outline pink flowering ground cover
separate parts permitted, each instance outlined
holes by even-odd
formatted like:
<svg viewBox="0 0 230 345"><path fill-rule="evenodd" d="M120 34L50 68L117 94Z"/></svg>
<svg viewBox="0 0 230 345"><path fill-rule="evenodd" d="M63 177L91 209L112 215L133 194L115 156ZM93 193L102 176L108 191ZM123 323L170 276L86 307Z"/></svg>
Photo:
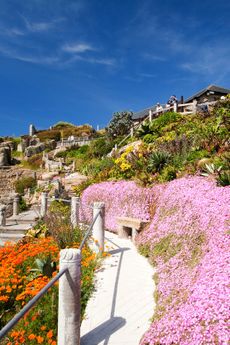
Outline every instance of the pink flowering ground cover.
<svg viewBox="0 0 230 345"><path fill-rule="evenodd" d="M157 269L156 279L157 289L156 297L157 307L151 327L146 333L141 341L141 345L167 345L177 344L184 345L229 344L230 340L229 325L230 287L230 258L229 247L230 243L229 232L229 215L230 193L229 187L216 187L214 183L200 177L191 177L175 180L169 183L162 193L149 229L140 235L138 241L140 250L146 254L155 265Z"/></svg>
<svg viewBox="0 0 230 345"><path fill-rule="evenodd" d="M230 344L229 328L230 284L229 221L230 187L217 187L214 182L202 177L185 177L165 184L146 189L139 187L133 182L122 181L116 182L105 182L88 187L84 192L82 198L83 206L88 205L95 201L104 201L106 205L106 227L111 230L116 231L116 216L130 216L150 220L150 227L140 234L137 240L137 244L141 253L147 256L156 268L155 282L156 286L155 300L157 304L151 327L142 338L141 345L204 345L208 344L225 345ZM84 207L85 216L90 218L90 210Z"/></svg>
<svg viewBox="0 0 230 345"><path fill-rule="evenodd" d="M139 187L132 181L119 181L115 182L103 182L98 184L94 184L88 187L83 193L81 200L82 205L81 212L81 218L90 221L92 218L92 210L86 206L93 205L93 202L105 202L105 225L107 229L116 232L117 228L116 218L120 216L127 216L149 221L151 217L152 205L155 205L161 189L160 187L153 193L152 189Z"/></svg>

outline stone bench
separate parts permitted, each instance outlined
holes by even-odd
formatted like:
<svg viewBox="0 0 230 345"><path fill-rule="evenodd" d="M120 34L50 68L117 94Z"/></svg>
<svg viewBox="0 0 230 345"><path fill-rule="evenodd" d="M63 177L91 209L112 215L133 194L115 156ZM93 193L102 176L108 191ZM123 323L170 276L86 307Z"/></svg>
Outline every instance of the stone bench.
<svg viewBox="0 0 230 345"><path fill-rule="evenodd" d="M129 217L117 217L118 231L118 237L121 238L131 238L133 242L134 241L136 236L143 228L147 223L148 222L140 219Z"/></svg>

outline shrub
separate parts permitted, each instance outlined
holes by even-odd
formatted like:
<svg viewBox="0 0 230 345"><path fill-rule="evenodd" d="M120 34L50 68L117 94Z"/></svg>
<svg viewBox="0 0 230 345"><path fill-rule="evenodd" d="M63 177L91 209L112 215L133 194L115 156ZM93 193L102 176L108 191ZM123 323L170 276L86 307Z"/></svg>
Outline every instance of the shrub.
<svg viewBox="0 0 230 345"><path fill-rule="evenodd" d="M67 127L75 127L75 125L71 123L63 121L60 121L53 125L53 128L61 128L61 130L64 126L64 128Z"/></svg>
<svg viewBox="0 0 230 345"><path fill-rule="evenodd" d="M22 195L23 194L24 194L25 189L31 188L35 188L37 184L36 179L35 179L32 177L23 177L15 181L15 188L16 192Z"/></svg>
<svg viewBox="0 0 230 345"><path fill-rule="evenodd" d="M51 205L49 209L48 213L45 218L45 223L47 227L49 233L54 239L60 249L66 248L80 243L83 238L84 234L83 230L79 228L73 228L71 222L70 211L70 207L66 205L62 202L54 201Z"/></svg>
<svg viewBox="0 0 230 345"><path fill-rule="evenodd" d="M114 146L114 144L112 140L109 140L105 138L98 138L90 143L89 150L89 156L97 158L100 157L104 156L110 152Z"/></svg>
<svg viewBox="0 0 230 345"><path fill-rule="evenodd" d="M20 196L19 201L19 212L22 212L28 209L28 207L25 200L22 196Z"/></svg>
<svg viewBox="0 0 230 345"><path fill-rule="evenodd" d="M130 129L131 128L133 123L132 120L132 112L128 111L121 111L123 112L118 112L113 114L113 117L108 126L106 129L107 132L109 137L115 137L125 135L128 133L129 133Z"/></svg>
<svg viewBox="0 0 230 345"><path fill-rule="evenodd" d="M94 181L90 179L87 180L75 186L73 187L75 188L73 188L76 195L77 196L81 196L84 190L93 183L94 183Z"/></svg>
<svg viewBox="0 0 230 345"><path fill-rule="evenodd" d="M217 178L217 184L220 186L229 186L230 184L230 171L224 171L220 173Z"/></svg>
<svg viewBox="0 0 230 345"><path fill-rule="evenodd" d="M42 157L42 153L34 155L31 157L27 158L27 160L25 160L21 161L22 166L29 169L35 170L39 169L42 165L43 164Z"/></svg>
<svg viewBox="0 0 230 345"><path fill-rule="evenodd" d="M157 151L152 153L151 153L148 160L148 171L151 172L155 173L156 172L160 172L163 168L169 161L171 156L170 155L170 154L166 152Z"/></svg>
<svg viewBox="0 0 230 345"><path fill-rule="evenodd" d="M147 134L143 137L143 141L146 143L150 143L154 142L154 141L156 138L157 137L152 134Z"/></svg>
<svg viewBox="0 0 230 345"><path fill-rule="evenodd" d="M170 181L176 178L177 174L176 176L177 171L176 167L171 165L167 166L165 166L162 170L160 175L158 179L161 182L165 182Z"/></svg>
<svg viewBox="0 0 230 345"><path fill-rule="evenodd" d="M174 112L165 112L165 113L161 115L155 119L150 123L150 129L152 132L153 133L157 133L155 134L161 133L161 132L165 126L170 124L171 123L176 122L182 118L182 115L179 114Z"/></svg>

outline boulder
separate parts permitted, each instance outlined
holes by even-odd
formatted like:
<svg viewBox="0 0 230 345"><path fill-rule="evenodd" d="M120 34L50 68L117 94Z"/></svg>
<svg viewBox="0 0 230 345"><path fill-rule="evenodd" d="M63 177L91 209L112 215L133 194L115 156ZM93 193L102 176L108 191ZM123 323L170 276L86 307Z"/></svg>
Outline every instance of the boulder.
<svg viewBox="0 0 230 345"><path fill-rule="evenodd" d="M0 147L0 164L1 168L3 166L7 166L11 165L11 150L9 146L4 146L6 147L2 146L4 147Z"/></svg>
<svg viewBox="0 0 230 345"><path fill-rule="evenodd" d="M51 172L43 173L41 177L42 180L44 181L48 181L54 179L52 178L59 175L59 172L57 171L55 172Z"/></svg>
<svg viewBox="0 0 230 345"><path fill-rule="evenodd" d="M46 147L44 143L39 143L41 144L38 144L34 146L30 146L25 149L25 157L30 157L36 154L40 153L44 151Z"/></svg>

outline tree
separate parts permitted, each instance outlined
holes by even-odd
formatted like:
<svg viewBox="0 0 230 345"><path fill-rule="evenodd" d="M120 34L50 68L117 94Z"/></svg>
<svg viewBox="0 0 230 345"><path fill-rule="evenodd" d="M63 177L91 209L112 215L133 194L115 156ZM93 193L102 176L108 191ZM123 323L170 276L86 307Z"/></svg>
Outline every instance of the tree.
<svg viewBox="0 0 230 345"><path fill-rule="evenodd" d="M111 138L128 134L133 123L132 118L133 113L129 111L124 111L120 112L117 112L113 114L113 117L108 126L106 129L108 136L113 137Z"/></svg>

